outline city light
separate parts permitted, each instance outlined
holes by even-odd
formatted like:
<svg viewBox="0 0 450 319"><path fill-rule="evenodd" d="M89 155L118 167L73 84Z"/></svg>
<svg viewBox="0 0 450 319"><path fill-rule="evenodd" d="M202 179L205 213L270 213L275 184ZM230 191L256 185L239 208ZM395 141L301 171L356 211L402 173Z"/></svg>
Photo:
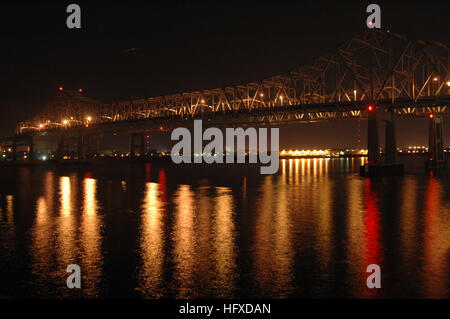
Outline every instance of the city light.
<svg viewBox="0 0 450 319"><path fill-rule="evenodd" d="M450 86L450 81L446 81L448 82L446 83L449 88Z"/></svg>
<svg viewBox="0 0 450 319"><path fill-rule="evenodd" d="M368 107L368 111L372 112L374 108L372 105L369 105Z"/></svg>
<svg viewBox="0 0 450 319"><path fill-rule="evenodd" d="M63 89L63 87L59 87L59 90L62 91Z"/></svg>
<svg viewBox="0 0 450 319"><path fill-rule="evenodd" d="M92 120L91 116L88 116L87 119L88 123L89 122Z"/></svg>
<svg viewBox="0 0 450 319"><path fill-rule="evenodd" d="M327 150L297 150L291 151L293 150L285 151L287 150L283 150L280 152L280 156L324 156L329 155L329 151Z"/></svg>
<svg viewBox="0 0 450 319"><path fill-rule="evenodd" d="M78 92L82 93L80 92L84 91L82 89L78 89Z"/></svg>
<svg viewBox="0 0 450 319"><path fill-rule="evenodd" d="M67 120L63 120L63 124L66 125L68 124L68 121Z"/></svg>
<svg viewBox="0 0 450 319"><path fill-rule="evenodd" d="M367 156L368 153L368 149L356 149L336 150L327 149L323 150L318 150L314 149L312 150L284 150L280 151L279 155L283 157L329 157L352 156Z"/></svg>
<svg viewBox="0 0 450 319"><path fill-rule="evenodd" d="M429 114L429 118L432 119L434 118L434 114Z"/></svg>

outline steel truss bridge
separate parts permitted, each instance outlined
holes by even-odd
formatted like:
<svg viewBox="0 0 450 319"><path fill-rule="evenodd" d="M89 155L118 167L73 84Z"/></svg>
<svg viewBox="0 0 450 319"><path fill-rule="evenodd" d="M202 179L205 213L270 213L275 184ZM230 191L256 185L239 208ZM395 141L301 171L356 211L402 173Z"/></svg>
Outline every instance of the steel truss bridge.
<svg viewBox="0 0 450 319"><path fill-rule="evenodd" d="M133 99L115 103L101 103L87 97L80 91L60 89L54 102L29 121L18 123L16 134L39 132L50 130L88 126L107 127L117 127L122 123L129 131L134 127L139 130L170 126L183 120L195 118L208 118L219 122L273 124L307 121L319 121L367 117L367 105L374 105L378 110L400 116L424 116L428 114L449 115L450 87L449 60L450 54L449 45L427 41L412 41L398 34L373 29L353 38L337 49L333 54L316 58L311 63L295 69L290 72L247 84L156 97Z"/></svg>

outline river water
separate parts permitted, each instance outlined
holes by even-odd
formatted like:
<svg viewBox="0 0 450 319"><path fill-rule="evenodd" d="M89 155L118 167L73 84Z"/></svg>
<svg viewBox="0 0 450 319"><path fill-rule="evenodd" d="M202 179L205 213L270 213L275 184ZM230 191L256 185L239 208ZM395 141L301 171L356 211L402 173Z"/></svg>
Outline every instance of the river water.
<svg viewBox="0 0 450 319"><path fill-rule="evenodd" d="M423 161L410 160L406 176L372 179L358 177L359 167L365 159L281 159L279 173L271 176L260 175L258 166L232 165L212 166L204 165L178 166L171 163L82 165L78 166L0 167L0 297L59 297L232 298L378 298L450 298L450 175L447 171L428 173L422 169ZM378 264L381 269L381 289L369 289L366 284L368 264ZM69 264L78 264L81 270L81 289L68 289L66 285Z"/></svg>

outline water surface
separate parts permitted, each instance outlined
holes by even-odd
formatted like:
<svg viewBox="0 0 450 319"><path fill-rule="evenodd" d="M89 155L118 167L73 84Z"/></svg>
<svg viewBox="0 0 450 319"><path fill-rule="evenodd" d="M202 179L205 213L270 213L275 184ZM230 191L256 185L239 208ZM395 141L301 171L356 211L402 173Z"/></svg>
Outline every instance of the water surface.
<svg viewBox="0 0 450 319"><path fill-rule="evenodd" d="M276 176L259 175L259 168L245 165L199 166L178 166L171 164L117 164L82 166L0 168L0 297L135 297L158 298L165 297L188 298L277 298L324 297L367 298L378 297L415 298L419 297L450 298L450 180L448 172L427 173L419 166L402 177L370 179L358 177L359 166L364 159L294 159L280 161L280 171ZM366 286L366 266L375 263L382 268L382 289L369 290ZM82 272L82 289L67 289L68 264L79 264Z"/></svg>

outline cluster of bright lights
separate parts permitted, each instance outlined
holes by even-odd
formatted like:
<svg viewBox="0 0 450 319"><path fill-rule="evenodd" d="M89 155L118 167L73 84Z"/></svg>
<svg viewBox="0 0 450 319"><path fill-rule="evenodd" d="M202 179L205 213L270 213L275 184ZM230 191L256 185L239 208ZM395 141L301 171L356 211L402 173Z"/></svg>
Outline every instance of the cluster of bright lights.
<svg viewBox="0 0 450 319"><path fill-rule="evenodd" d="M294 150L285 151L287 150L283 150L280 152L280 156L326 156L330 154L328 150Z"/></svg>
<svg viewBox="0 0 450 319"><path fill-rule="evenodd" d="M354 149L350 150L348 149L344 151L336 151L330 150L325 150L283 150L280 152L280 156L299 157L315 157L322 156L326 157L337 156L348 154L357 155L365 155L369 154L367 149L354 150Z"/></svg>
<svg viewBox="0 0 450 319"><path fill-rule="evenodd" d="M59 126L65 126L69 125L72 121L79 123L81 123L82 122L78 120L74 120L73 116L69 119L64 119L60 122L62 123L54 123L49 120L48 120L43 123L39 123L38 126L39 129L43 129L46 125L50 125L51 124ZM88 124L92 121L92 117L91 116L87 116L85 120L86 124L86 127L88 127Z"/></svg>
<svg viewBox="0 0 450 319"><path fill-rule="evenodd" d="M409 146L406 148L397 148L398 152L401 153L414 153L412 154L419 153L424 153L428 152L428 147L424 146Z"/></svg>
<svg viewBox="0 0 450 319"><path fill-rule="evenodd" d="M434 77L433 80L435 82L439 81L439 77ZM450 81L446 81L446 84L449 88L450 86Z"/></svg>

